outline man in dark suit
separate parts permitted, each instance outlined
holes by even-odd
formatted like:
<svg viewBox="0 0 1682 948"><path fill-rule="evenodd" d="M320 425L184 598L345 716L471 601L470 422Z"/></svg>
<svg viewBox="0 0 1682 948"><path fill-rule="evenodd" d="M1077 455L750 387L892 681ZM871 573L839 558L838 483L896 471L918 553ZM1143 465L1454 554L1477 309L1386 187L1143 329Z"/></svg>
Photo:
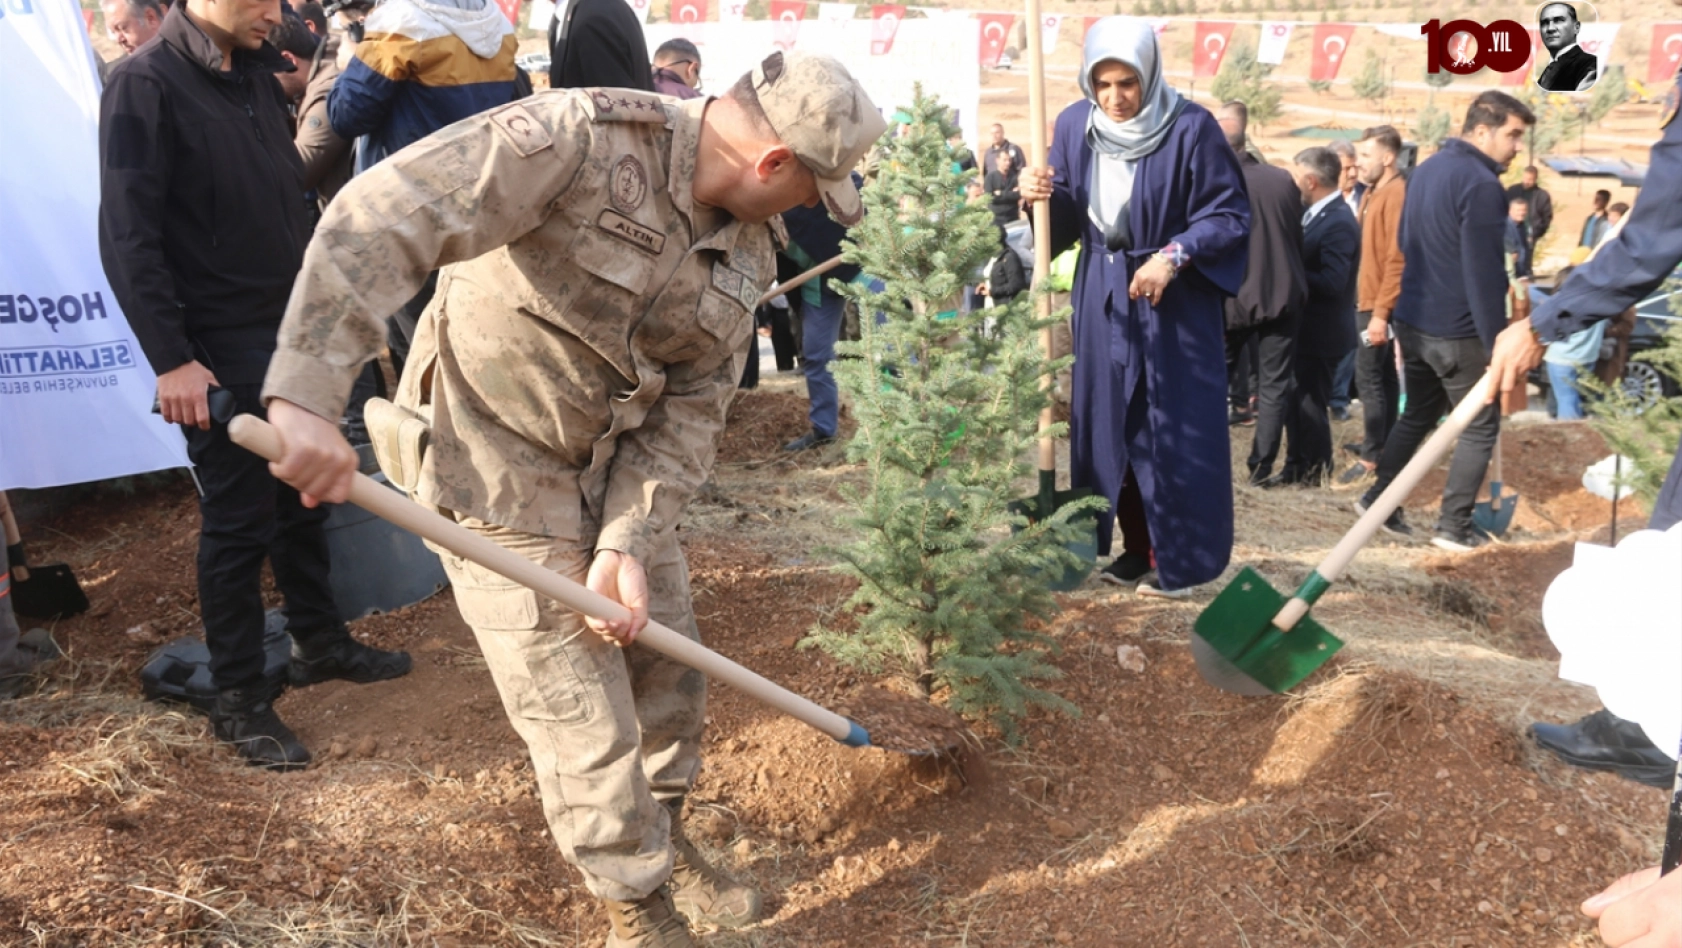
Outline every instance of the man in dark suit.
<svg viewBox="0 0 1682 948"><path fill-rule="evenodd" d="M1263 486L1291 484L1312 485L1320 483L1331 471L1333 446L1328 411L1335 368L1356 345L1354 321L1357 266L1361 229L1338 188L1342 174L1340 158L1328 147L1312 147L1295 156L1293 174L1304 204L1302 260L1308 291L1296 340L1294 380L1296 391L1287 416L1288 452L1281 474Z"/></svg>
<svg viewBox="0 0 1682 948"><path fill-rule="evenodd" d="M1259 161L1246 147L1247 109L1242 102L1223 103L1216 116L1238 158L1252 206L1248 269L1237 296L1225 301L1226 352L1229 372L1249 372L1248 364L1240 365L1238 356L1248 341L1254 338L1259 352L1257 419L1248 465L1252 485L1268 483L1276 459L1293 390L1293 354L1300 311L1307 292L1302 259L1301 195L1288 172Z"/></svg>
<svg viewBox="0 0 1682 948"><path fill-rule="evenodd" d="M1577 43L1580 26L1576 9L1567 3L1550 3L1542 9L1539 19L1539 30L1542 41L1552 57L1552 61L1544 70L1536 82L1545 91L1558 92L1586 91L1594 85L1598 74L1598 59L1585 51Z"/></svg>

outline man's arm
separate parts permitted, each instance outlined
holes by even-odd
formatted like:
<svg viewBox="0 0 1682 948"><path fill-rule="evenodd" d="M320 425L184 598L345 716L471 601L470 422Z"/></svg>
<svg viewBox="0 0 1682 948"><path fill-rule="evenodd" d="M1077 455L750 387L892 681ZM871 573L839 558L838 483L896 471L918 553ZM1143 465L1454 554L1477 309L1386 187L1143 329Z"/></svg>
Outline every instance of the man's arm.
<svg viewBox="0 0 1682 948"><path fill-rule="evenodd" d="M1551 227L1553 217L1553 208L1551 197L1547 191L1538 188L1534 193L1529 209L1533 223L1532 230L1537 246Z"/></svg>
<svg viewBox="0 0 1682 948"><path fill-rule="evenodd" d="M656 540L675 525L688 501L711 471L730 400L747 358L740 334L733 335L700 361L667 365L664 392L651 408L641 427L619 434L603 509L603 524L595 549L618 551L646 564L656 549ZM742 310L742 326L747 327L752 315ZM720 305L737 306L734 302L711 301Z"/></svg>
<svg viewBox="0 0 1682 948"><path fill-rule="evenodd" d="M327 98L327 113L332 131L346 141L372 133L387 123L402 83L411 79L415 64L407 57L415 42L399 34L370 32L364 40L356 45L354 56L340 74Z"/></svg>
<svg viewBox="0 0 1682 948"><path fill-rule="evenodd" d="M329 420L339 418L360 365L376 355L385 340L385 317L415 295L431 270L499 248L540 225L578 172L589 147L589 121L579 96L546 99L542 106L516 103L448 127L352 180L332 202L310 242L282 324L263 399L284 399Z"/></svg>
<svg viewBox="0 0 1682 948"><path fill-rule="evenodd" d="M1388 322L1399 296L1405 261L1400 238L1401 212L1405 199L1405 182L1398 182L1391 187L1397 190L1381 207L1369 225L1379 228L1377 263L1380 273L1379 289L1373 306L1373 318Z"/></svg>
<svg viewBox="0 0 1682 948"><path fill-rule="evenodd" d="M1503 193L1495 182L1481 182L1468 189L1460 208L1460 262L1466 295L1475 327L1486 349L1492 349L1496 337L1508 323L1505 301L1508 288L1507 270L1504 257L1506 215L1503 208Z"/></svg>
<svg viewBox="0 0 1682 948"><path fill-rule="evenodd" d="M122 71L100 99L100 175L99 242L102 264L114 294L155 373L161 375L197 359L186 334L184 320L162 238L162 223L174 154L164 90L153 78Z"/></svg>
<svg viewBox="0 0 1682 948"><path fill-rule="evenodd" d="M1311 294L1325 298L1339 299L1346 292L1355 268L1359 237L1352 220L1336 219L1328 222L1328 231L1320 246L1320 266L1315 270L1305 272Z"/></svg>
<svg viewBox="0 0 1682 948"><path fill-rule="evenodd" d="M349 151L352 142L341 137L333 130L328 116L327 97L323 96L314 100L299 118L295 143L304 167L304 191L315 190L331 170L342 161Z"/></svg>

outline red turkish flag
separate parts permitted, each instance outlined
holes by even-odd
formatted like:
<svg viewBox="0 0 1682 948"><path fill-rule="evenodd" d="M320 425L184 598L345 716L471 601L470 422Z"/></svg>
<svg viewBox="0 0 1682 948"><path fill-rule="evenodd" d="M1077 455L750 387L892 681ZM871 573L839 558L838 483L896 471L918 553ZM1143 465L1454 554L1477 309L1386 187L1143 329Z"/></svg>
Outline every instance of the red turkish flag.
<svg viewBox="0 0 1682 948"><path fill-rule="evenodd" d="M907 9L904 5L892 4L877 4L872 7L873 29L872 27L871 55L885 55L891 52L895 35Z"/></svg>
<svg viewBox="0 0 1682 948"><path fill-rule="evenodd" d="M1649 67L1647 81L1651 83L1662 83L1677 76L1679 67L1682 62L1682 23L1663 23L1654 25L1652 33L1652 44L1649 56Z"/></svg>
<svg viewBox="0 0 1682 948"><path fill-rule="evenodd" d="M1014 14L1004 13L979 13L978 18L981 25L979 52L981 66L985 68L996 67L1003 52L1014 18Z"/></svg>
<svg viewBox="0 0 1682 948"><path fill-rule="evenodd" d="M672 0L671 11L671 23L696 23L705 22L707 18L707 0Z"/></svg>
<svg viewBox="0 0 1682 948"><path fill-rule="evenodd" d="M1313 37L1313 57L1310 75L1312 81L1333 81L1337 75L1355 28L1352 24L1339 24L1325 23L1316 25Z"/></svg>
<svg viewBox="0 0 1682 948"><path fill-rule="evenodd" d="M1092 27L1096 23L1104 17L1100 16L1087 16L1083 18L1082 43L1084 43L1084 38L1086 34Z"/></svg>
<svg viewBox="0 0 1682 948"><path fill-rule="evenodd" d="M1208 78L1217 75L1235 24L1231 22L1211 22L1199 21L1196 25L1193 53L1194 57L1193 68L1193 78Z"/></svg>
<svg viewBox="0 0 1682 948"><path fill-rule="evenodd" d="M512 25L518 26L518 21L517 19L521 0L496 0L497 5L509 20Z"/></svg>
<svg viewBox="0 0 1682 948"><path fill-rule="evenodd" d="M771 0L770 12L773 23L773 43L783 50L791 49L795 44L801 22L805 17L807 6L807 0Z"/></svg>
<svg viewBox="0 0 1682 948"><path fill-rule="evenodd" d="M95 11L84 8L83 14L87 29L91 37L95 16Z"/></svg>
<svg viewBox="0 0 1682 948"><path fill-rule="evenodd" d="M1503 86L1524 86L1528 80L1535 62L1537 51L1542 48L1538 31L1533 29L1528 31L1530 44L1530 53L1523 67L1510 73L1502 74L1499 84Z"/></svg>

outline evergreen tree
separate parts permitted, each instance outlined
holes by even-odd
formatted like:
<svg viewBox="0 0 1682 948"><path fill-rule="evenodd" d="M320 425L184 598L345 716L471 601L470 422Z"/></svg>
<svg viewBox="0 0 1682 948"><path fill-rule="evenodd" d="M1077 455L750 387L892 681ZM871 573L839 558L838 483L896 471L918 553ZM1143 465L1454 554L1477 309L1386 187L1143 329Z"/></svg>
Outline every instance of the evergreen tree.
<svg viewBox="0 0 1682 948"><path fill-rule="evenodd" d="M1440 89L1445 88L1452 84L1456 75L1444 69L1434 73L1429 71L1423 73L1424 82L1432 89Z"/></svg>
<svg viewBox="0 0 1682 948"><path fill-rule="evenodd" d="M768 10L764 0L748 0L744 8L744 19L751 21L763 20L768 18Z"/></svg>
<svg viewBox="0 0 1682 948"><path fill-rule="evenodd" d="M1527 138L1531 164L1551 154L1563 144L1577 137L1585 116L1572 101L1545 92L1531 84L1520 97L1537 117Z"/></svg>
<svg viewBox="0 0 1682 948"><path fill-rule="evenodd" d="M1593 427L1602 434L1608 446L1631 461L1623 466L1622 479L1651 510L1682 438L1682 396L1660 397L1650 401L1651 393L1627 390L1624 385L1606 386L1591 373L1582 373L1578 378L1586 394ZM1637 354L1632 359L1645 363L1676 386L1682 385L1682 327L1673 326L1666 335L1664 346ZM1682 316L1682 305L1672 296L1671 313ZM1666 290L1674 293L1680 283L1674 278L1666 283Z"/></svg>
<svg viewBox="0 0 1682 948"><path fill-rule="evenodd" d="M1415 129L1421 143L1429 146L1435 149L1448 134L1450 129L1450 119L1448 114L1436 106L1433 92L1429 97L1426 107L1419 112L1415 121Z"/></svg>
<svg viewBox="0 0 1682 948"><path fill-rule="evenodd" d="M1151 14L1156 16L1165 15L1166 11L1164 0L1150 0L1149 10Z"/></svg>
<svg viewBox="0 0 1682 948"><path fill-rule="evenodd" d="M1059 573L1076 558L1063 547L1086 527L1075 514L1103 504L1092 497L1032 523L1008 510L1032 471L1025 459L1039 436L1038 414L1049 401L1040 383L1069 363L1045 359L1038 332L1053 321L1037 319L1028 293L995 308L960 312L961 288L1000 251L998 230L985 206L966 203L946 143L954 131L946 108L917 89L905 134L886 143L879 178L863 192L867 215L850 231L844 259L886 284L880 291L852 284L837 287L864 312L859 343L843 344L834 370L859 422L847 456L868 466L870 485L848 497L860 538L841 550L837 570L860 581L844 610L853 627L817 627L806 640L844 663L874 673L890 670L908 677L925 697L944 687L953 711L989 717L1014 739L1015 721L1036 705L1074 712L1069 702L1035 685L1062 674L1046 660L1052 640L1025 627L1029 618L1049 616L1057 606L1042 577Z"/></svg>
<svg viewBox="0 0 1682 948"><path fill-rule="evenodd" d="M1629 90L1623 65L1611 65L1599 78L1592 90L1592 94L1587 106L1588 120L1596 125L1617 106L1628 100Z"/></svg>
<svg viewBox="0 0 1682 948"><path fill-rule="evenodd" d="M1221 101L1236 100L1244 102L1248 108L1250 121L1259 126L1267 124L1281 116L1282 95L1276 84L1267 81L1273 69L1271 65L1257 62L1255 48L1247 44L1240 44L1230 48L1210 92Z"/></svg>
<svg viewBox="0 0 1682 948"><path fill-rule="evenodd" d="M1333 82L1329 80L1309 80L1307 84L1311 90L1317 94L1324 94L1329 93L1333 86Z"/></svg>
<svg viewBox="0 0 1682 948"><path fill-rule="evenodd" d="M1375 105L1380 104L1389 94L1390 84L1384 75L1383 64L1375 54L1369 50L1362 69L1352 82L1352 91L1359 97Z"/></svg>
<svg viewBox="0 0 1682 948"><path fill-rule="evenodd" d="M1167 15L1173 16L1177 16L1182 13L1178 0L1167 0L1165 11Z"/></svg>
<svg viewBox="0 0 1682 948"><path fill-rule="evenodd" d="M1134 0L1132 11L1132 15L1139 17L1143 17L1149 14L1145 4L1145 0ZM1119 7L1119 3L1116 5Z"/></svg>

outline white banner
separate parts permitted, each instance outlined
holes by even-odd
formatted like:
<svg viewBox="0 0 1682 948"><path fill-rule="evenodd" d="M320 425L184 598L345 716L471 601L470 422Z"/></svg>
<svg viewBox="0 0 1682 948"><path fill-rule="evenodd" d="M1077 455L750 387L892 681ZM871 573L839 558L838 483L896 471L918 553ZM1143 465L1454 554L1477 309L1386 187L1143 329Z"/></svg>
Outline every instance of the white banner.
<svg viewBox="0 0 1682 948"><path fill-rule="evenodd" d="M1283 63L1288 42L1292 33L1292 23L1264 22L1261 26L1261 34L1256 57L1258 63L1278 65Z"/></svg>
<svg viewBox="0 0 1682 948"><path fill-rule="evenodd" d="M156 381L116 301L102 269L97 240L97 214L100 196L98 145L99 79L82 11L73 0L0 0L0 63L6 64L0 87L0 139L10 146L0 165L0 353L0 488L43 488L188 465L182 434L150 412Z"/></svg>
<svg viewBox="0 0 1682 948"><path fill-rule="evenodd" d="M719 22L736 23L743 22L747 3L743 0L720 0L719 7Z"/></svg>
<svg viewBox="0 0 1682 948"><path fill-rule="evenodd" d="M1058 41L1063 16L1055 14L1044 14L1042 18L1042 53L1047 56L1051 55L1054 51Z"/></svg>
<svg viewBox="0 0 1682 948"><path fill-rule="evenodd" d="M817 20L824 23L849 22L856 18L857 5L851 3L819 2Z"/></svg>
<svg viewBox="0 0 1682 948"><path fill-rule="evenodd" d="M956 109L966 142L977 138L980 93L979 26L973 16L958 20L907 19L900 22L892 50L886 55L871 56L872 20L862 19L824 24L822 50L840 60L865 89L877 107L890 117L897 107L911 104L914 85L921 84L926 94L938 96L943 103ZM774 43L774 24L768 21L747 21L740 23L711 23L704 37L695 39L702 54L707 88L727 88L777 48ZM677 26L667 22L645 25L645 40L650 50L679 34Z"/></svg>
<svg viewBox="0 0 1682 948"><path fill-rule="evenodd" d="M637 16L640 22L647 24L652 4L652 0L627 0L627 1Z"/></svg>
<svg viewBox="0 0 1682 948"><path fill-rule="evenodd" d="M556 13L557 5L553 0L532 0L529 11L527 28L534 31L547 33L550 22Z"/></svg>
<svg viewBox="0 0 1682 948"><path fill-rule="evenodd" d="M1582 23L1578 38L1578 44L1584 51L1596 56L1598 61L1598 76L1604 76L1608 67L1608 60L1621 23L1594 22L1596 23ZM1548 54L1545 49L1537 50L1538 57L1544 57Z"/></svg>

